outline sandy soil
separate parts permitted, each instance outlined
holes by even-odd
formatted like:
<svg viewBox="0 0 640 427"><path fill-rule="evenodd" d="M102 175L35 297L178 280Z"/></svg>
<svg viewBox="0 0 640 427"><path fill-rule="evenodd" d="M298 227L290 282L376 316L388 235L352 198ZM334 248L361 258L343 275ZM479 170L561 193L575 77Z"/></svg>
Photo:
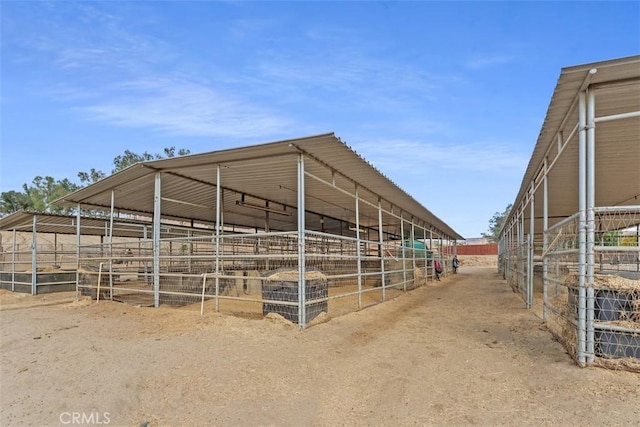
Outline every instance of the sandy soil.
<svg viewBox="0 0 640 427"><path fill-rule="evenodd" d="M119 303L80 301L69 303L60 295L60 304L28 307L53 301L41 301L44 296L15 297L4 294L0 300L1 340L0 425L69 425L74 412L85 417L85 425L148 426L279 426L542 425L635 425L640 416L640 374L596 368L579 369L543 326L534 311L524 310L521 298L513 293L494 267L475 267L463 264L460 273L412 291L386 303L335 318L302 331L278 317L252 320L182 309L138 308Z"/></svg>

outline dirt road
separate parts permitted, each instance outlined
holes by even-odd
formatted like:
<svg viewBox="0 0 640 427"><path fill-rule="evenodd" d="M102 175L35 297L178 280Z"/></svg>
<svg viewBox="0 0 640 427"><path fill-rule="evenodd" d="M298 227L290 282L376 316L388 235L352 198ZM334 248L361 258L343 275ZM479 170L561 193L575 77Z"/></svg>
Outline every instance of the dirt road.
<svg viewBox="0 0 640 427"><path fill-rule="evenodd" d="M269 426L560 425L635 425L640 418L640 374L596 368L582 369L577 367L534 315L498 276L495 267L467 267L441 282L422 287L389 302L330 320L302 331L279 319L249 320L209 313L200 318L198 310L137 308L114 302L81 302L8 310L12 302L5 297L2 307L0 425L75 425L73 417L90 425L137 426L147 421L149 426Z"/></svg>

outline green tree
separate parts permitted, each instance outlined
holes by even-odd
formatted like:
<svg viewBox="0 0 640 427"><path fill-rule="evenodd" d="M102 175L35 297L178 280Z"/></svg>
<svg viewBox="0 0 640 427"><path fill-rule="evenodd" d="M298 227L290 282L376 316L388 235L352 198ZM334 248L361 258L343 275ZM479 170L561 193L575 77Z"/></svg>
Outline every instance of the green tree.
<svg viewBox="0 0 640 427"><path fill-rule="evenodd" d="M15 191L11 191L0 193L0 216L21 210L32 210L33 208L31 201L28 195L24 193Z"/></svg>
<svg viewBox="0 0 640 427"><path fill-rule="evenodd" d="M54 206L51 203L55 200L73 191L77 190L80 187L67 179L57 180L50 176L36 176L30 185L24 183L22 192L12 191L0 193L0 215L5 215L20 210L31 210L39 212L59 213L66 211L62 208Z"/></svg>
<svg viewBox="0 0 640 427"><path fill-rule="evenodd" d="M512 204L508 204L503 212L496 212L489 222L489 228L487 233L482 233L482 236L492 241L493 242L497 242L499 239L499 234L512 208Z"/></svg>
<svg viewBox="0 0 640 427"><path fill-rule="evenodd" d="M77 174L79 179L82 184L89 184L94 183L104 178L107 175L103 172L94 168L93 168L88 172L80 172Z"/></svg>
<svg viewBox="0 0 640 427"><path fill-rule="evenodd" d="M32 181L32 186L23 185L23 190L29 197L35 210L39 212L60 213L66 210L56 206L51 206L53 201L63 196L80 188L77 184L72 183L69 179L65 178L61 180L56 180L52 177L48 176L44 177L38 176Z"/></svg>
<svg viewBox="0 0 640 427"><path fill-rule="evenodd" d="M86 185L94 183L106 177L103 171L93 168L88 172L81 171L76 175L80 181L80 186L67 179L57 180L49 176L36 176L30 185L24 183L22 192L16 191L0 192L0 217L19 210L32 210L38 212L61 213L67 210L51 205L53 201ZM123 155L116 156L113 160L113 166L112 173L115 173L138 162L186 155L190 154L190 149L177 149L173 147L164 148L163 154L151 154L146 151L140 155L126 149Z"/></svg>
<svg viewBox="0 0 640 427"><path fill-rule="evenodd" d="M132 165L139 162L154 160L165 158L171 158L176 156L176 148L173 146L171 147L167 147L163 149L164 154L152 154L146 151L141 154L134 153L129 150L125 150L124 154L114 158L114 167L111 173L115 173ZM181 156L190 154L190 150L186 149L178 149L177 155Z"/></svg>

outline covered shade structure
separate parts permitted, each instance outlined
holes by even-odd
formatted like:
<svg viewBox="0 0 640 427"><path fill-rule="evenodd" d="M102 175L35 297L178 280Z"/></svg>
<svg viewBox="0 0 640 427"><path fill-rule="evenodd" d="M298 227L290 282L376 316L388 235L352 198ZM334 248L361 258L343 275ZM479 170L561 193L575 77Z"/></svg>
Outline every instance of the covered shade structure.
<svg viewBox="0 0 640 427"><path fill-rule="evenodd" d="M555 333L567 344L580 364L592 364L596 359L640 357L640 340L634 339L640 331L640 219L640 56L623 58L563 68L561 72L531 158L518 193L500 235L500 268L515 289L522 293L528 307L534 303L534 265L539 265L543 278L543 316ZM612 296L614 302L605 297L613 277L623 278L622 291ZM627 320L633 321L629 324L606 325L605 322L622 322Z"/></svg>
<svg viewBox="0 0 640 427"><path fill-rule="evenodd" d="M184 225L210 227L212 233L204 239L172 242L184 251L179 255L163 254L166 239L155 233L152 238L153 252L145 255L152 257L154 305L159 305L163 278L170 279L176 273L167 266L178 260L190 262L189 273L194 279L190 293L195 293L196 279L202 281L202 300L214 296L217 305L221 297L219 279L229 279L235 275L259 277L279 267L297 271L297 301L289 305L297 305L296 321L303 327L305 323L305 278L308 271L321 270L329 283L355 284L359 308L366 286L380 288L382 301L386 298L387 285L405 288L417 273L426 277L434 252L444 259L455 251L455 242L463 238L452 228L391 181L331 133L187 156L139 163L60 199L56 203L79 211L98 210L115 215L148 216L154 225L168 219ZM216 282L214 294L207 293L207 276ZM263 285L249 286L243 278L242 291L250 292ZM200 268L197 273L193 269L197 257ZM387 265L390 261L402 263L393 267ZM326 295L318 299L325 302L332 297ZM169 292L183 293L175 287Z"/></svg>

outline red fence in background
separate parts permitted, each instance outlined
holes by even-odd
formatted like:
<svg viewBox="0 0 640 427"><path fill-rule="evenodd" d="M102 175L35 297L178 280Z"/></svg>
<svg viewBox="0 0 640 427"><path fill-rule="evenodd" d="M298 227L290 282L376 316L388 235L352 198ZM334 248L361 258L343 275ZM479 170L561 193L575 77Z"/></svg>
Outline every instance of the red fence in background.
<svg viewBox="0 0 640 427"><path fill-rule="evenodd" d="M459 245L456 247L458 255L498 255L498 244L482 244L480 245Z"/></svg>

